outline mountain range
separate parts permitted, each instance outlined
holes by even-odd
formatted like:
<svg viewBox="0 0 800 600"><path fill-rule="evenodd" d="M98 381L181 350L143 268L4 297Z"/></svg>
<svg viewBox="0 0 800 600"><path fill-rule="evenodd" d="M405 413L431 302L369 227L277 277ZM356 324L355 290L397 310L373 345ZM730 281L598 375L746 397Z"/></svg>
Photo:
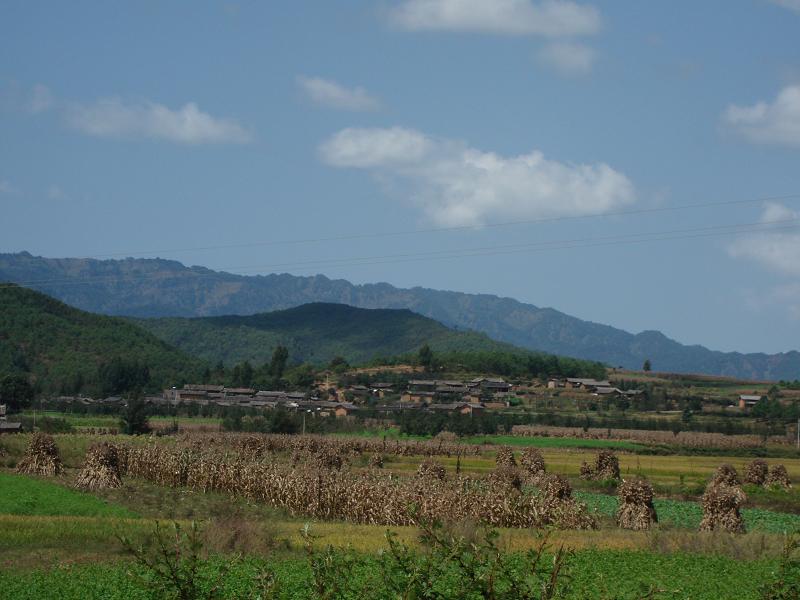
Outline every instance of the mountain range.
<svg viewBox="0 0 800 600"><path fill-rule="evenodd" d="M726 352L714 351L699 345L686 346L654 330L634 334L609 326L582 320L550 308L543 308L499 296L419 288L401 289L386 283L355 285L347 281L330 279L322 275L300 276L281 274L247 276L215 271L199 266L188 267L174 260L130 258L113 260L38 257L23 253L0 254L0 280L16 282L51 295L75 307L98 313L139 317L180 317L246 315L289 308L315 302L344 304L364 308L391 308L408 309L454 328L484 333L495 340L538 351L604 362L608 365L636 369L648 358L655 370L707 374L768 380L800 378L800 351L775 354Z"/></svg>

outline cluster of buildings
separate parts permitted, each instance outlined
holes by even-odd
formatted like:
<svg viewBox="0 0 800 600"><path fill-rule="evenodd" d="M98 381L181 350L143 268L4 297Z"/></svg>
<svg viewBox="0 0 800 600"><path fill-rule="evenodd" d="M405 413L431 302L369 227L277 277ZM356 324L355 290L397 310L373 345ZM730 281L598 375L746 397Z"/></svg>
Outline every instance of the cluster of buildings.
<svg viewBox="0 0 800 600"><path fill-rule="evenodd" d="M553 378L548 380L547 387L550 389L557 389L561 388L569 390L577 390L590 393L599 396L610 396L632 398L645 393L641 390L636 389L628 390L623 390L613 386L606 380L597 380L589 378L573 378L557 379Z"/></svg>
<svg viewBox="0 0 800 600"><path fill-rule="evenodd" d="M0 404L0 433L15 433L21 431L21 423L17 422L9 422L7 419L7 405L3 404Z"/></svg>

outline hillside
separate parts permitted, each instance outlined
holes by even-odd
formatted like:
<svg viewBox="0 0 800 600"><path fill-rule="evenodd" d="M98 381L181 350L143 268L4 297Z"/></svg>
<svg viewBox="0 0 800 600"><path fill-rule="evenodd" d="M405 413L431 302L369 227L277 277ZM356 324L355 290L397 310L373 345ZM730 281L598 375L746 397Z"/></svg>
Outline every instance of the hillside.
<svg viewBox="0 0 800 600"><path fill-rule="evenodd" d="M29 289L3 284L0 288L0 378L9 374L27 375L41 391L48 393L84 393L97 395L115 393L131 386L154 390L200 372L201 363L124 319L92 314L71 307L59 301Z"/></svg>
<svg viewBox="0 0 800 600"><path fill-rule="evenodd" d="M605 325L584 321L550 308L541 308L508 298L418 288L400 289L384 283L359 285L322 276L300 277L286 274L261 276L240 276L199 267L186 267L179 262L157 259L94 260L90 259L49 259L18 253L0 255L0 279L21 282L83 309L106 314L146 317L179 316L245 315L288 308L312 302L334 302L365 308L405 308L450 326L482 332L494 339L529 349L605 362L612 365L635 369L648 357L656 370L731 376L750 379L794 379L800 376L800 355L797 351L772 355L716 352L701 346L686 346L652 330L634 334Z"/></svg>
<svg viewBox="0 0 800 600"><path fill-rule="evenodd" d="M404 309L362 309L340 304L313 303L290 309L247 316L232 316L184 318L139 319L135 322L165 342L211 362L223 361L228 366L247 360L253 364L267 363L276 345L287 346L292 361L325 364L338 355L354 364L363 363L378 357L389 357L417 352L422 345L428 344L434 352L528 352L504 343L495 341L480 333L453 330L436 321Z"/></svg>

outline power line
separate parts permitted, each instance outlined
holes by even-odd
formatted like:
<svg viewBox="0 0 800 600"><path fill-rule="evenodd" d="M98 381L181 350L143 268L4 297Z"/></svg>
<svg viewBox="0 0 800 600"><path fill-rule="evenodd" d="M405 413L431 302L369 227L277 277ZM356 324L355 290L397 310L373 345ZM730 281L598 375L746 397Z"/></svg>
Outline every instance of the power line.
<svg viewBox="0 0 800 600"><path fill-rule="evenodd" d="M582 248L619 246L652 242L705 238L759 232L772 232L796 230L800 222L800 217L782 220L670 230L658 232L623 234L615 236L596 237L467 248L426 252L304 261L226 268L204 273L189 271L166 275L162 272L123 276L107 275L93 277L32 280L18 283L25 286L49 284L74 285L87 285L109 281L133 281L159 278L172 279L183 277L199 277L216 275L220 272L236 275L251 270L260 270L293 267L292 270L307 270L323 266L327 268L441 260L549 251Z"/></svg>
<svg viewBox="0 0 800 600"><path fill-rule="evenodd" d="M569 215L523 220L517 220L479 225L470 225L442 227L374 233L356 233L337 236L288 240L276 240L247 242L232 244L149 250L106 253L83 256L78 258L111 258L123 256L164 255L186 252L289 245L358 240L416 235L447 232L468 231L567 221L660 213L760 203L773 201L787 201L800 200L800 194L789 194L789 195L679 205L633 209L591 214Z"/></svg>

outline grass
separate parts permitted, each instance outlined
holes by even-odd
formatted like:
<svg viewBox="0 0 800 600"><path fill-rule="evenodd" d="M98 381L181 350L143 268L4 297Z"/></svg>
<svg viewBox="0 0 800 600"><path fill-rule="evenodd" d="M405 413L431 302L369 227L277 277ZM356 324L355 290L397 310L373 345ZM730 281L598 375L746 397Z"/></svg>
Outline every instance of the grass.
<svg viewBox="0 0 800 600"><path fill-rule="evenodd" d="M40 516L65 515L74 516L133 518L136 514L123 507L111 504L93 495L76 491L42 480L26 476L0 473L0 514L13 515Z"/></svg>

